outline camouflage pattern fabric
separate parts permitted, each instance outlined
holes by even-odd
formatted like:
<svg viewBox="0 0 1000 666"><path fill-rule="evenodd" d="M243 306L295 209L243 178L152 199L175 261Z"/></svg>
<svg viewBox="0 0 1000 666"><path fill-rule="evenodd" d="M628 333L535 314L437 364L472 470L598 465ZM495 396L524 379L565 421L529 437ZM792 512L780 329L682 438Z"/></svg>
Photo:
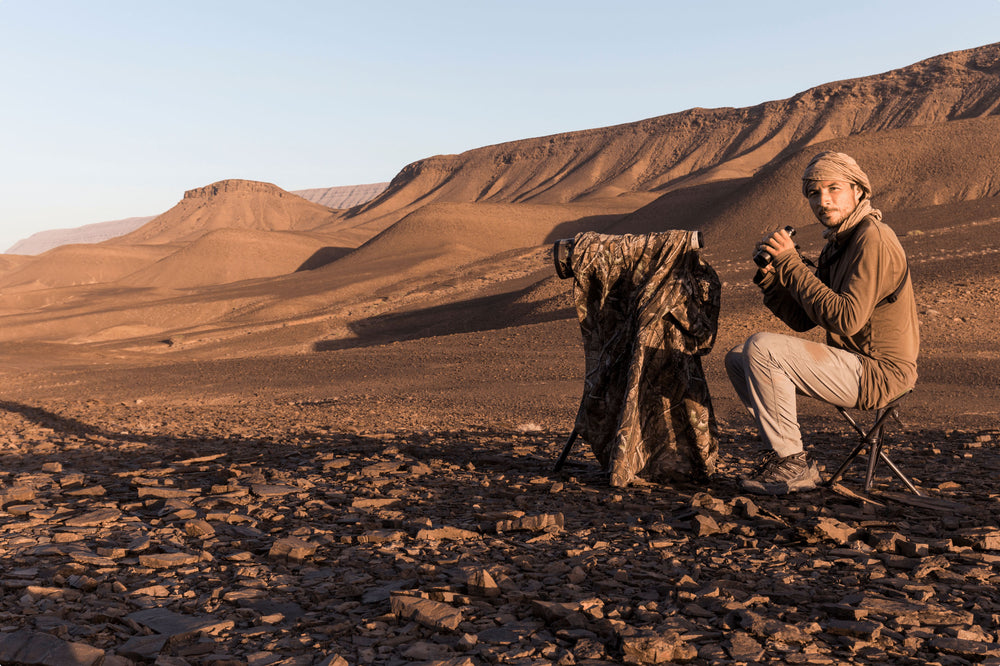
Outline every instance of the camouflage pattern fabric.
<svg viewBox="0 0 1000 666"><path fill-rule="evenodd" d="M642 235L604 235L589 231L575 236L572 253L575 303L583 337L586 359L584 391L575 424L576 432L588 442L613 486L627 486L637 475L654 482L674 479L703 480L714 473L718 454L717 427L700 357L711 350L717 331L721 287L717 274L691 246L694 232L672 231Z"/></svg>

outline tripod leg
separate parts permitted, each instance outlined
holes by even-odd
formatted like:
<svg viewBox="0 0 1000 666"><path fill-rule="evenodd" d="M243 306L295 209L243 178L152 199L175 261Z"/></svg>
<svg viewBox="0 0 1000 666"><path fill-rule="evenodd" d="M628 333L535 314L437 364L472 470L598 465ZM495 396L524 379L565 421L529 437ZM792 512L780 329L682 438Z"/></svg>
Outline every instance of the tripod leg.
<svg viewBox="0 0 1000 666"><path fill-rule="evenodd" d="M570 452L578 433L575 427L570 434L558 459L553 468L553 472L559 472L562 468Z"/></svg>

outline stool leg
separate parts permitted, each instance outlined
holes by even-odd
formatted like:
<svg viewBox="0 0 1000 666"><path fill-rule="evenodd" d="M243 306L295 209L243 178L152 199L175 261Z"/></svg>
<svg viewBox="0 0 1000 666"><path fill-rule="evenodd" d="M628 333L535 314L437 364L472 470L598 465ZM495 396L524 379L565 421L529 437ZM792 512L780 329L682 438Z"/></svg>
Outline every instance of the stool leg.
<svg viewBox="0 0 1000 666"><path fill-rule="evenodd" d="M881 423L881 414L877 411L877 424L869 434L867 438L868 446L868 457L864 489L867 494L869 492L874 479L875 469L879 460L884 436Z"/></svg>
<svg viewBox="0 0 1000 666"><path fill-rule="evenodd" d="M829 486L834 484L843 474L851 463L866 449L868 451L864 490L868 494L873 483L876 467L880 461L885 462L895 476L905 484L907 489L918 496L925 496L896 464L892 461L884 450L884 444L885 438L884 427L888 419L892 418L899 422L898 409L898 402L905 396L901 396L884 407L875 411L875 422L867 432L852 418L845 408L836 407L841 414L861 437L861 441L854 447L849 455L825 485Z"/></svg>
<svg viewBox="0 0 1000 666"><path fill-rule="evenodd" d="M857 445L856 445L849 455L825 484L829 486L837 482L849 466L865 448L869 444L865 438ZM837 409L857 432L864 438L866 434L857 423L844 408L838 406Z"/></svg>
<svg viewBox="0 0 1000 666"><path fill-rule="evenodd" d="M867 445L867 442L863 441L855 447L849 455L825 484L829 486L837 482L849 466Z"/></svg>
<svg viewBox="0 0 1000 666"><path fill-rule="evenodd" d="M890 418L896 418L897 410L895 404L885 408L876 410L876 418L873 425L865 437L868 447L868 463L865 482L865 492L869 492L874 478L875 469L880 459L884 458L882 451L884 439L884 424Z"/></svg>
<svg viewBox="0 0 1000 666"><path fill-rule="evenodd" d="M855 430L861 435L862 441L858 443L830 479L825 484L829 486L836 482L843 474L851 463L867 448L867 466L864 487L865 493L869 492L873 483L876 466L880 460L885 462L896 476L905 484L910 491L922 497L921 492L891 460L883 450L885 422L890 418L898 419L897 405L893 404L888 407L876 411L876 418L875 422L867 433L851 416L843 407L837 407L838 410Z"/></svg>
<svg viewBox="0 0 1000 666"><path fill-rule="evenodd" d="M553 472L559 472L562 468L570 452L574 442L578 434L575 427L571 432L567 441L553 469Z"/></svg>
<svg viewBox="0 0 1000 666"><path fill-rule="evenodd" d="M899 479L905 484L910 491L919 496L925 496L913 483L893 462L884 452L880 450L879 456L881 460L885 462Z"/></svg>

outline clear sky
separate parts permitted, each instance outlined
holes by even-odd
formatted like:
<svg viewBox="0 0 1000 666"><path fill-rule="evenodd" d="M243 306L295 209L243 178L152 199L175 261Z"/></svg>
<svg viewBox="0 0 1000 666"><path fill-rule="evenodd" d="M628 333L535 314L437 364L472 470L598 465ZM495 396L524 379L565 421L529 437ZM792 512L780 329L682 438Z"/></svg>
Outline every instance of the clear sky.
<svg viewBox="0 0 1000 666"><path fill-rule="evenodd" d="M617 0L426 0L271 0L0 0L0 251L37 231L163 213L182 199L184 191L227 178L262 180L289 190L389 181L408 162L506 141L625 123L698 107L742 107L788 97L822 83L884 72L950 51L980 46L1000 40L1000 0L830 2Z"/></svg>

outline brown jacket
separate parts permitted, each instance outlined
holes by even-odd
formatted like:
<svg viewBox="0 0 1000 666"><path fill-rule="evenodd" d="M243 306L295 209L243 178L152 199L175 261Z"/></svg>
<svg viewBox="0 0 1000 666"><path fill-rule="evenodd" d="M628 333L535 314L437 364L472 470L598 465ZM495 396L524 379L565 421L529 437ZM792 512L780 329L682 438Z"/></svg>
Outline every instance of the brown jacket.
<svg viewBox="0 0 1000 666"><path fill-rule="evenodd" d="M796 252L787 251L773 258L774 272L761 281L765 305L794 330L805 331L818 325L827 331L827 344L856 353L861 357L863 370L857 407L870 410L882 406L914 386L917 376L916 364L919 348L919 336L915 301L904 252L894 232L882 222L880 213L874 211L850 229L840 229L828 241L821 254L817 274L811 271Z"/></svg>

